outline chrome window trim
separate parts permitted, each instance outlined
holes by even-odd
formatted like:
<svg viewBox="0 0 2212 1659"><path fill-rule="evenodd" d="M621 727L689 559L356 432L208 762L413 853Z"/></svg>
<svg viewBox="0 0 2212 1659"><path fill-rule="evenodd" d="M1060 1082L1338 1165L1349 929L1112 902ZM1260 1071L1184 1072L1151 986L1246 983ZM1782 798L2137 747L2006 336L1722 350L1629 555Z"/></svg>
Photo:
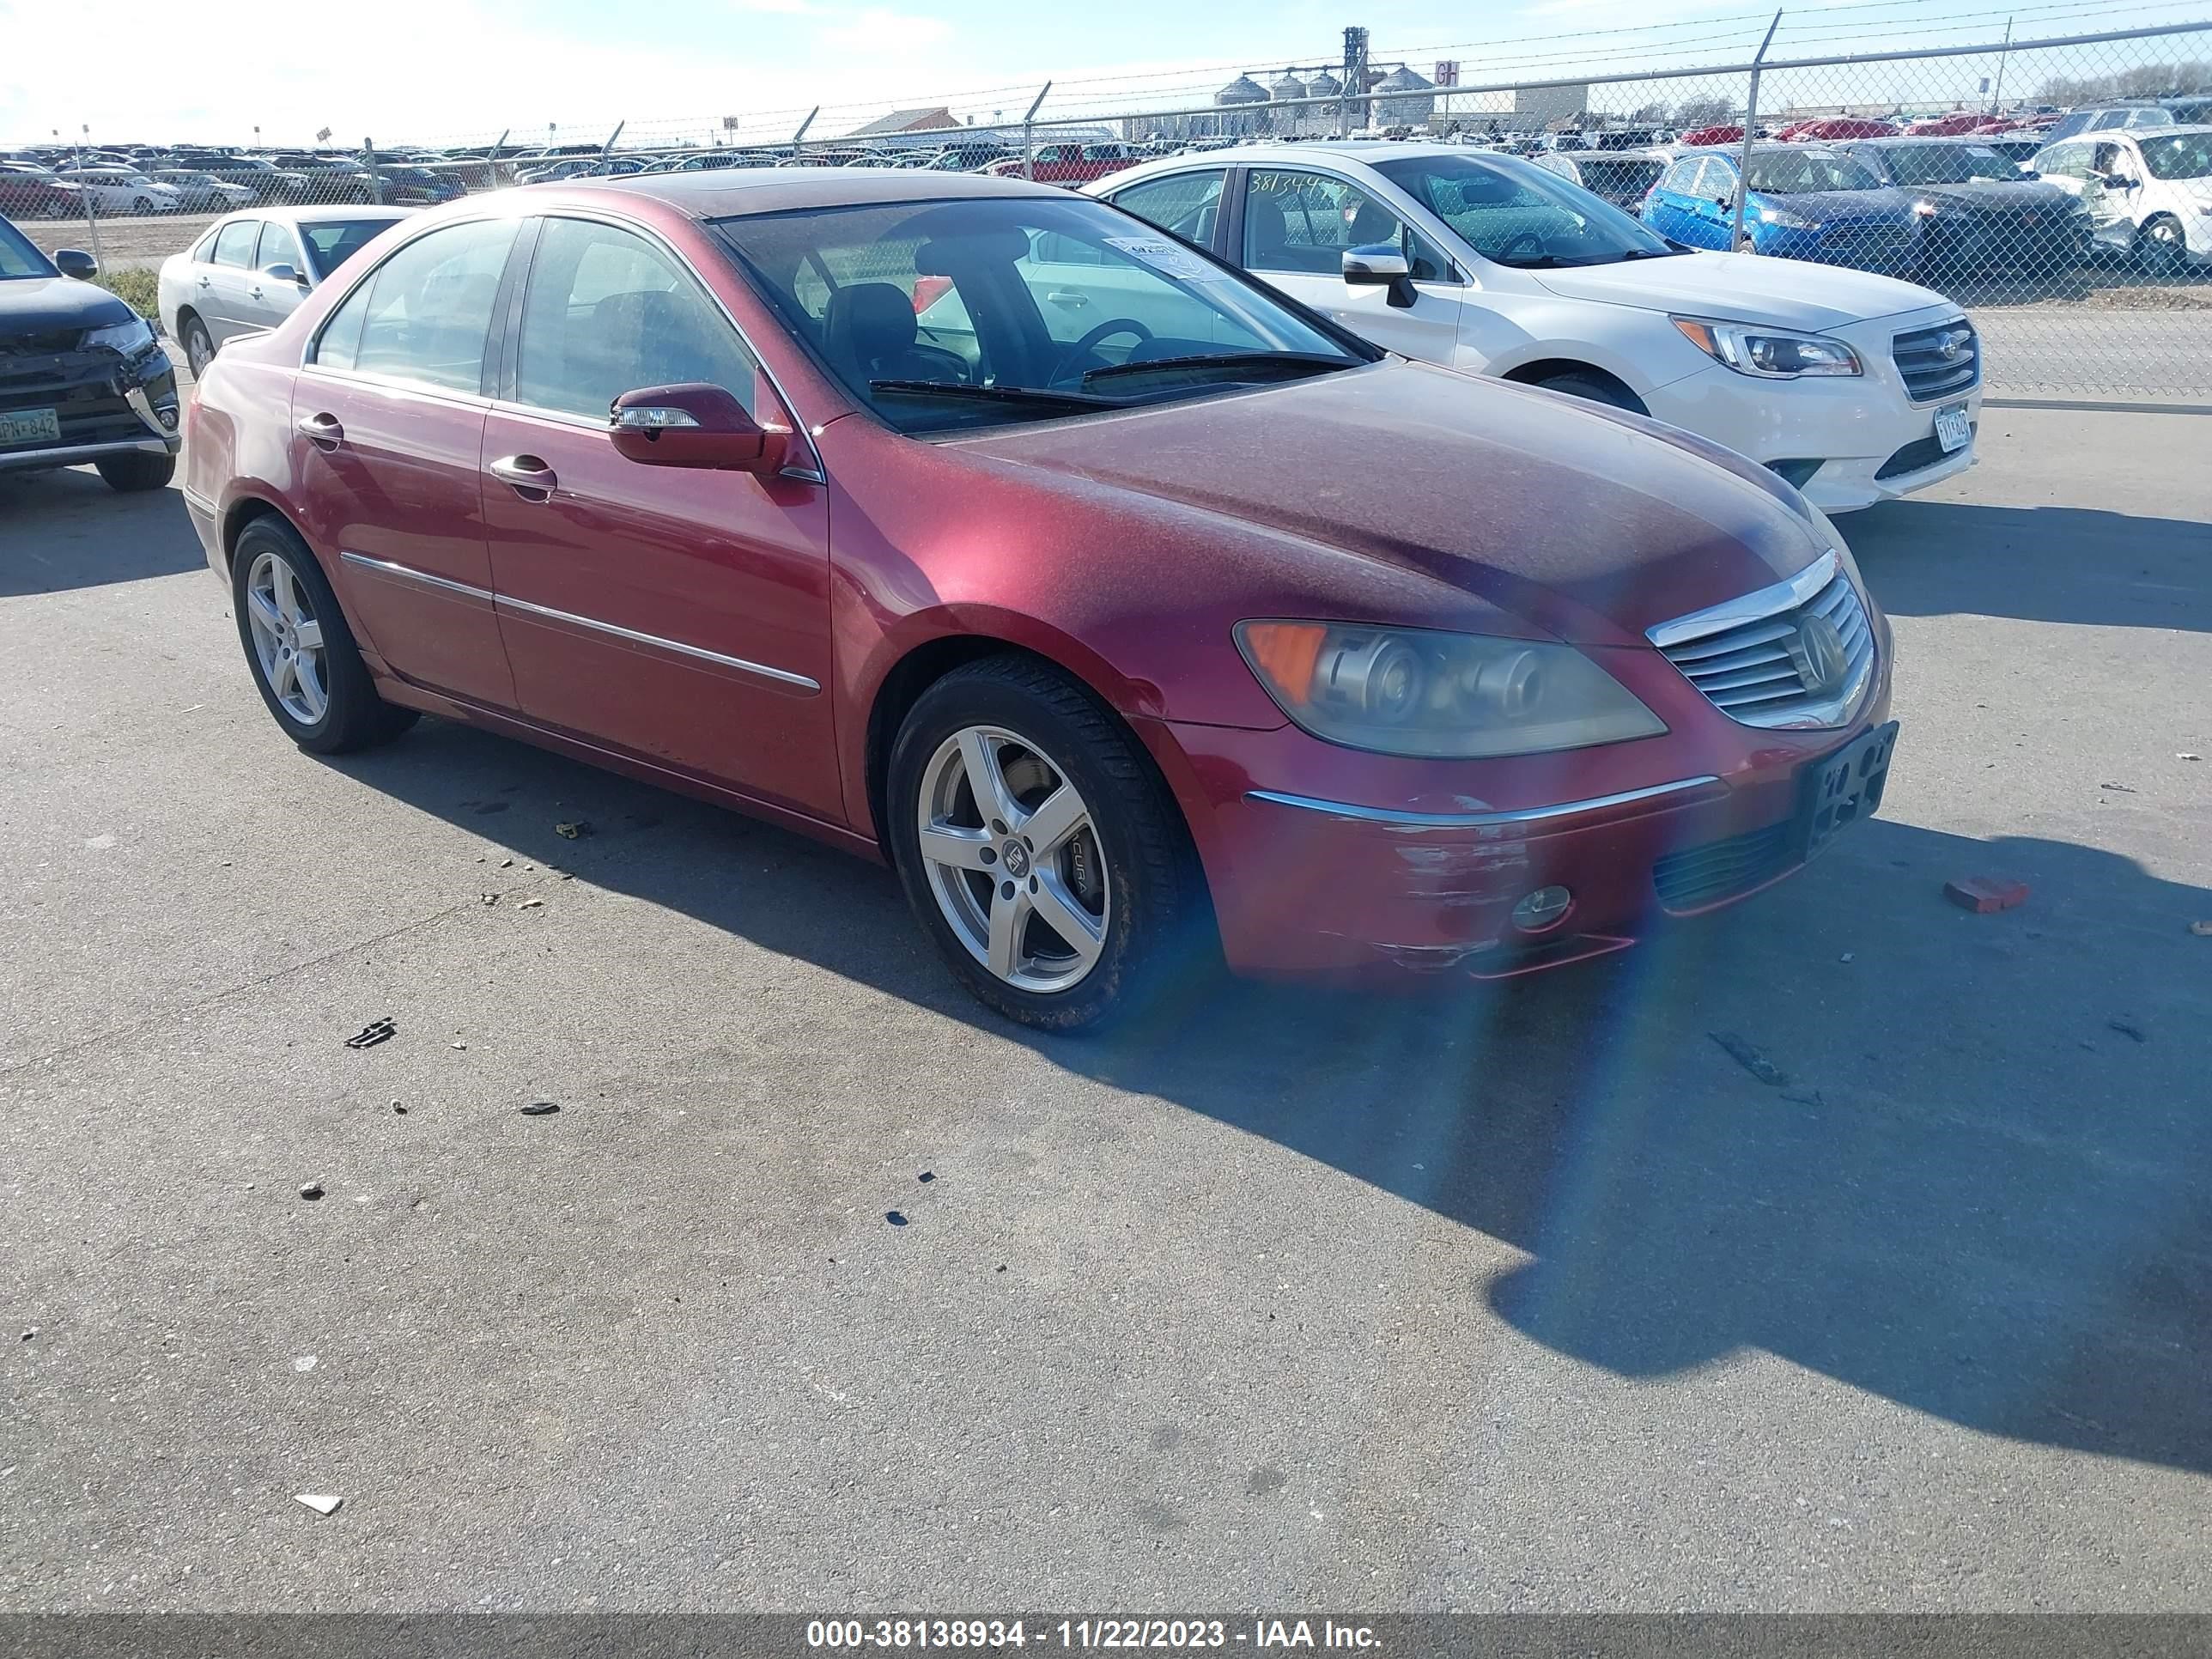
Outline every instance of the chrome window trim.
<svg viewBox="0 0 2212 1659"><path fill-rule="evenodd" d="M1835 578L1841 566L1836 552L1831 549L1800 572L1766 586L1656 625L1645 631L1648 641L1662 649L1760 620L1804 604Z"/></svg>
<svg viewBox="0 0 2212 1659"><path fill-rule="evenodd" d="M1650 799L1718 784L1717 775L1706 775L1603 796L1528 808L1468 813L1425 813L1348 804L1263 789L1247 790L1244 799L1308 810L1345 819L1413 828L1480 828L1531 823Z"/></svg>
<svg viewBox="0 0 2212 1659"><path fill-rule="evenodd" d="M342 563L489 604L497 609L510 610L577 626L639 644L748 673L814 695L821 692L821 684L809 677L606 622L501 594L398 563L348 550L340 551Z"/></svg>

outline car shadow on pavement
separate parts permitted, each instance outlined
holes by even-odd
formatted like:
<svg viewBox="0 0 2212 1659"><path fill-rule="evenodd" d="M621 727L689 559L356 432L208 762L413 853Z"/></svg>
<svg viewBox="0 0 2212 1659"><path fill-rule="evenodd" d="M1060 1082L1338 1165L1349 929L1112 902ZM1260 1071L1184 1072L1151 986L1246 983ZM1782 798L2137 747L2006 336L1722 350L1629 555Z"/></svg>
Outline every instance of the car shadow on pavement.
<svg viewBox="0 0 2212 1659"><path fill-rule="evenodd" d="M0 598L53 592L173 574L205 567L205 557L178 490L172 489L128 494L114 491L88 468L22 472L0 471Z"/></svg>
<svg viewBox="0 0 2212 1659"><path fill-rule="evenodd" d="M1047 1038L1013 1030L969 1000L934 957L889 873L768 827L476 732L429 721L394 748L336 763L363 782L474 831L488 799L507 802L494 831L517 853L1030 1048L1069 1073L1168 1101L1292 1151L1527 1252L1522 1266L1465 1288L1524 1337L1626 1378L1667 1378L1756 1349L1973 1431L2212 1472L2212 1114L2203 1109L2212 1065L2211 945L2187 926L2212 914L2212 892L2154 876L2130 860L2055 839L1976 840L1877 819L1777 890L1614 958L1524 980L1397 997L1328 994L1192 978L1186 994L1106 1038ZM2033 888L2023 908L1975 916L1943 902L1942 883L1961 872L2016 876ZM1781 1081L1762 1081L1715 1037L1756 1048ZM551 825L582 815L596 833L568 842Z"/></svg>
<svg viewBox="0 0 2212 1659"><path fill-rule="evenodd" d="M2212 632L2212 524L2066 507L2006 507L1914 501L1887 503L1849 517L1841 526L1870 589L1885 611L1901 617L1972 613L2041 621Z"/></svg>

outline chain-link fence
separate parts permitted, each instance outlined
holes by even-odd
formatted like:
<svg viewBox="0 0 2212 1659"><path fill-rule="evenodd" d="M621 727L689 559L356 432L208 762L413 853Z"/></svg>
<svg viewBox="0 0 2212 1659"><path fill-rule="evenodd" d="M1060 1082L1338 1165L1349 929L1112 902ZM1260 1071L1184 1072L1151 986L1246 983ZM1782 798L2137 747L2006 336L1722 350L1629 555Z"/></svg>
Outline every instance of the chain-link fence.
<svg viewBox="0 0 2212 1659"><path fill-rule="evenodd" d="M1870 55L1816 57L1768 51L1719 66L1443 86L1403 66L1384 74L1349 29L1343 62L1234 81L1203 101L1047 86L860 118L865 110L624 123L587 137L555 128L538 144L511 131L439 135L437 142L306 148L100 149L87 141L0 149L0 209L46 246L82 246L111 269L146 268L188 248L210 263L288 264L309 278L390 210L429 205L511 185L632 173L805 165L1003 172L1077 186L1154 155L1246 142L1427 137L1515 153L1607 200L1676 244L1883 272L1937 288L1966 307L1983 335L1989 389L2002 396L2212 398L2212 22ZM1486 258L1549 268L1582 258L1555 230L1522 224L1503 199L1493 215L1461 214L1452 222ZM325 208L316 248L222 227L270 206Z"/></svg>

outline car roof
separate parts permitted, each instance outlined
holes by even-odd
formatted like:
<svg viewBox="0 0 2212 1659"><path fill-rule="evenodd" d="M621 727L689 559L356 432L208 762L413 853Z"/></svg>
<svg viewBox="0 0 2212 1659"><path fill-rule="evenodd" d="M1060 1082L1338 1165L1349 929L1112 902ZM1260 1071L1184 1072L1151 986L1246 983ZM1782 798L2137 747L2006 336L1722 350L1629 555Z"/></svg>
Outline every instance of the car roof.
<svg viewBox="0 0 2212 1659"><path fill-rule="evenodd" d="M330 204L317 205L276 205L240 210L228 216L227 221L248 219L295 225L334 220L356 220L383 217L395 222L412 216L416 210L411 208L383 205Z"/></svg>
<svg viewBox="0 0 2212 1659"><path fill-rule="evenodd" d="M925 182L910 176L920 169L861 169L808 167L714 169L689 173L629 174L619 178L565 180L555 185L521 186L520 190L575 193L609 191L653 198L696 218L708 219L836 206L891 204L987 196L1043 196L1064 200L1068 193L1059 186L971 173L935 173Z"/></svg>
<svg viewBox="0 0 2212 1659"><path fill-rule="evenodd" d="M1916 135L1905 134L1857 139L1837 141L1840 146L1849 148L1891 148L1917 145L1969 145L1984 143L1990 138L2010 136L2004 134L1964 134Z"/></svg>

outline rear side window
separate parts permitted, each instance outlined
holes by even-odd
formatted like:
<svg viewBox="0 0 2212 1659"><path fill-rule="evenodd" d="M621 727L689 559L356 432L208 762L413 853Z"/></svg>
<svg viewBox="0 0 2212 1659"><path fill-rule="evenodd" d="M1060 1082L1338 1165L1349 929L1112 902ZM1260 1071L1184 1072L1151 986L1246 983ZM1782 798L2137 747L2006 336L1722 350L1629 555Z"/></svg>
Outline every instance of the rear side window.
<svg viewBox="0 0 2212 1659"><path fill-rule="evenodd" d="M517 400L533 407L604 420L617 396L641 387L702 382L723 386L750 410L756 407L757 366L732 327L684 267L661 249L627 230L592 221L546 219L533 256L520 337Z"/></svg>
<svg viewBox="0 0 2212 1659"><path fill-rule="evenodd" d="M316 363L468 392L480 392L492 308L518 223L507 220L453 225L417 238L392 254L351 294L326 325L318 340Z"/></svg>
<svg viewBox="0 0 2212 1659"><path fill-rule="evenodd" d="M1135 185L1109 198L1116 206L1202 246L1212 243L1225 177L1222 169L1185 172Z"/></svg>
<svg viewBox="0 0 2212 1659"><path fill-rule="evenodd" d="M213 262L221 265L246 268L252 267L260 221L247 219L233 222L221 228L214 239Z"/></svg>
<svg viewBox="0 0 2212 1659"><path fill-rule="evenodd" d="M1697 174L1702 165L1702 159L1686 159L1674 163L1663 179L1662 187L1669 192L1686 195L1693 194Z"/></svg>

